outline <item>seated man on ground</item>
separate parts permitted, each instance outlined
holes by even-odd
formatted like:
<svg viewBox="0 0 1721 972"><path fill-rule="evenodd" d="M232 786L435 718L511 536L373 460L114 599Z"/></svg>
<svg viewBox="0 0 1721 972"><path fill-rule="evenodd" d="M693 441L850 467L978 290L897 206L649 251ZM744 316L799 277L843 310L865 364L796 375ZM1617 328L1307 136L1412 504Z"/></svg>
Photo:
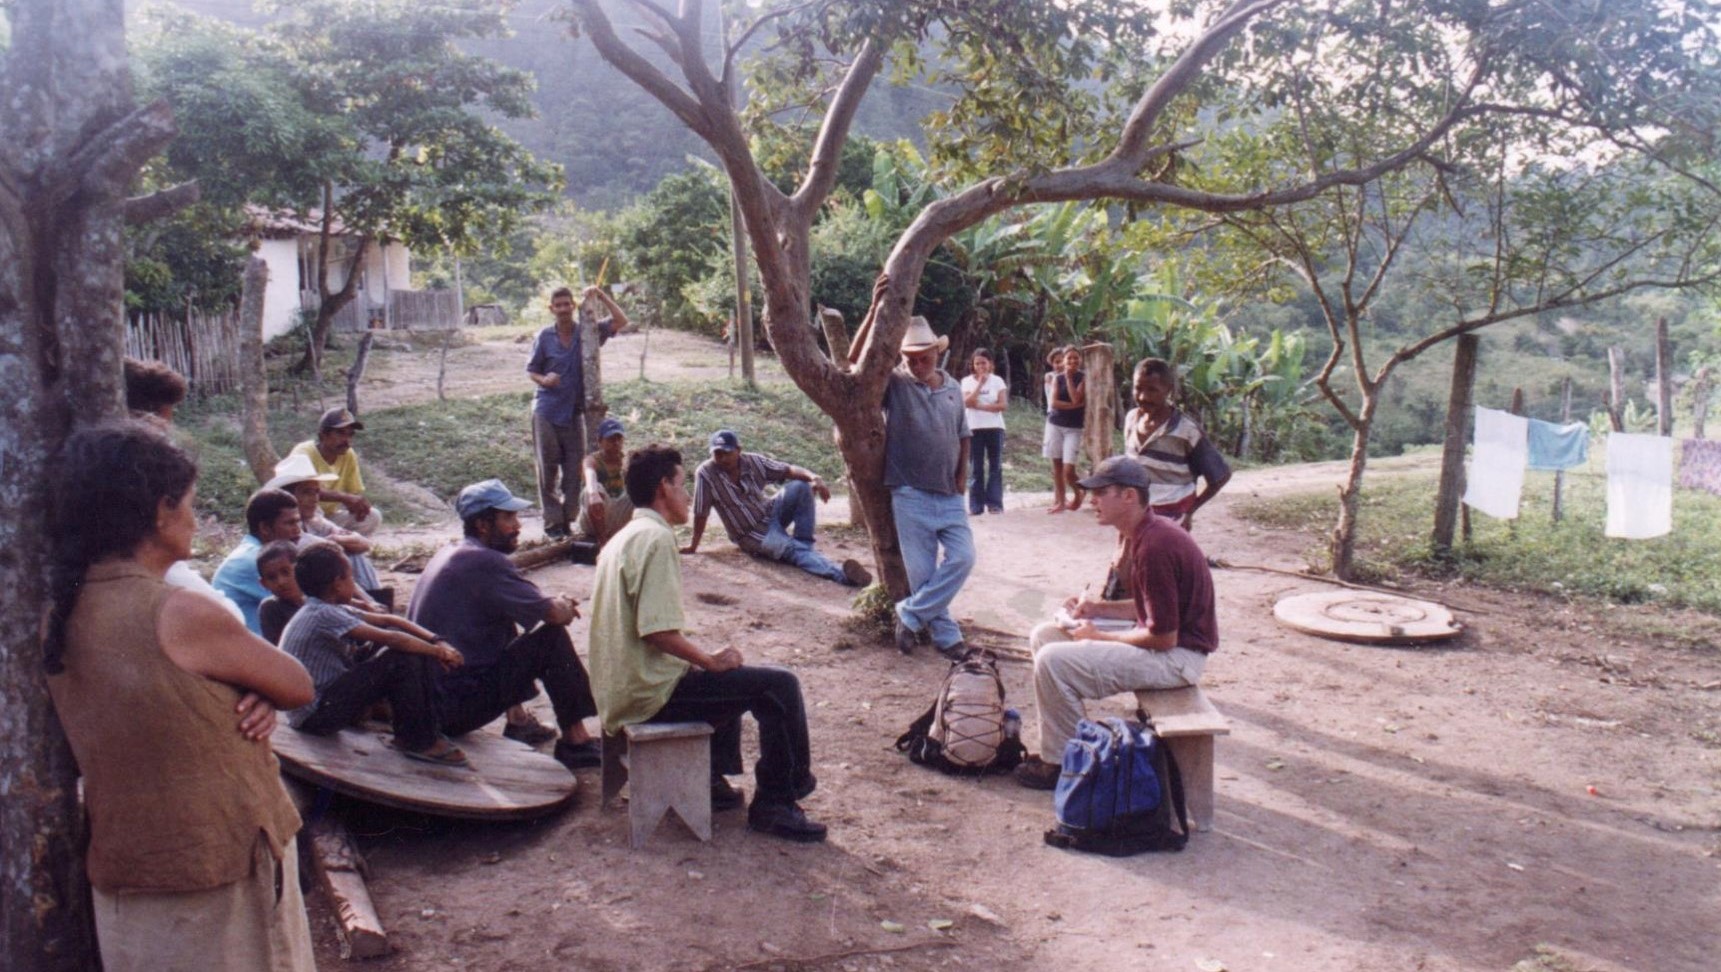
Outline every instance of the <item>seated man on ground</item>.
<svg viewBox="0 0 1721 972"><path fill-rule="evenodd" d="M1104 698L1115 694L1196 684L1218 642L1214 586L1206 558L1191 536L1173 520L1153 514L1148 505L1150 478L1136 459L1114 455L1079 485L1089 491L1100 522L1128 538L1130 557L1130 603L1089 602L1084 596L1065 603L1074 623L1066 630L1054 623L1039 625L1031 636L1040 753L1025 760L1016 770L1017 782L1035 789L1055 788L1066 743L1075 736L1077 723L1085 716L1084 700ZM1134 624L1123 630L1105 630L1098 619L1126 617Z"/></svg>
<svg viewBox="0 0 1721 972"><path fill-rule="evenodd" d="M279 647L281 634L294 615L304 606L305 598L293 574L300 546L292 541L279 540L264 546L256 558L260 584L271 594L259 604L258 615L262 638Z"/></svg>
<svg viewBox="0 0 1721 972"><path fill-rule="evenodd" d="M258 615L259 605L270 594L261 584L257 558L264 546L278 540L297 542L301 534L297 501L289 492L264 487L249 496L245 512L248 533L227 556L217 570L212 581L214 587L238 606L243 615L246 627L256 634L262 633Z"/></svg>
<svg viewBox="0 0 1721 972"><path fill-rule="evenodd" d="M867 586L873 578L857 560L849 559L838 566L813 550L816 511L814 497L827 502L831 493L821 477L802 468L756 453L742 452L737 434L721 429L709 438L711 458L699 465L695 475L692 540L682 552L696 553L714 505L731 541L751 555L790 563L811 574L850 586ZM785 484L775 497L765 495L766 484Z"/></svg>
<svg viewBox="0 0 1721 972"><path fill-rule="evenodd" d="M321 489L321 506L324 514L337 526L368 536L373 535L380 524L381 514L367 500L357 452L352 447L355 433L365 428L346 408L335 407L324 412L320 419L316 438L296 444L291 454L309 457L317 473L334 473L334 481Z"/></svg>
<svg viewBox="0 0 1721 972"><path fill-rule="evenodd" d="M571 770L601 765L600 751L582 721L597 712L586 673L565 626L579 615L572 597L548 595L527 579L506 555L517 548L520 532L518 513L532 504L511 494L500 480L492 479L466 486L456 498L455 508L463 523L464 538L438 552L429 563L412 595L408 615L415 623L446 638L465 658L462 667L439 674L437 681L441 726L448 735L458 736L477 729L537 695L539 682L549 697L560 733L553 755Z"/></svg>
<svg viewBox="0 0 1721 972"><path fill-rule="evenodd" d="M635 516L600 554L596 570L591 619L592 665L601 718L606 733L618 733L627 725L648 722L704 721L715 727L711 741L712 809L738 808L744 798L723 776L742 772L740 717L751 712L757 724L760 756L754 768L756 792L748 813L749 829L795 841L812 842L825 839L826 827L808 819L797 802L815 790L804 701L796 675L782 668L746 665L739 650L727 647L709 653L686 638L680 570L673 527L688 522L689 502L681 456L675 449L654 444L630 455L625 475L628 493L636 508Z"/></svg>
<svg viewBox="0 0 1721 972"><path fill-rule="evenodd" d="M295 453L276 464L274 477L265 485L292 493L298 502L301 521L301 548L322 540L332 541L349 555L356 585L366 598L386 608L392 608L392 592L383 588L369 555L373 543L363 534L337 526L323 514L320 505L323 484L334 482L335 474L318 472L308 457Z"/></svg>
<svg viewBox="0 0 1721 972"><path fill-rule="evenodd" d="M579 535L601 549L632 517L634 506L627 496L624 477L626 457L624 450L625 430L620 420L607 416L599 423L597 433L599 446L585 457L582 464L584 487L581 493L582 505L577 527Z"/></svg>
<svg viewBox="0 0 1721 972"><path fill-rule="evenodd" d="M439 765L468 766L464 752L439 733L434 679L439 669L457 669L463 658L448 642L404 619L390 615L360 612L345 605L358 593L348 559L339 547L327 541L316 541L301 552L293 570L298 586L306 596L303 608L296 613L282 634L281 648L305 666L315 684L316 696L312 703L288 713L289 723L301 732L319 736L330 735L357 722L377 701L389 701L397 748L407 757ZM384 648L361 662L355 658L356 641L370 642Z"/></svg>

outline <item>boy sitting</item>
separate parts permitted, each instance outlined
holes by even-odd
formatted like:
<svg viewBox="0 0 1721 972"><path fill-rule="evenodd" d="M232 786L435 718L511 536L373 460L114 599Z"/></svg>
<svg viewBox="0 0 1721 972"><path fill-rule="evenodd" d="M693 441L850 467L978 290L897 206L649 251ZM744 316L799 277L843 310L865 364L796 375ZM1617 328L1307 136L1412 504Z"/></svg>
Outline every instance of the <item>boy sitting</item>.
<svg viewBox="0 0 1721 972"><path fill-rule="evenodd" d="M439 732L435 708L434 663L452 670L464 661L458 650L425 629L400 617L359 611L345 605L358 593L347 555L333 543L319 542L300 551L292 572L306 600L282 633L281 648L304 664L316 687L315 701L288 714L291 726L310 735L329 735L352 724L376 702L386 699L391 705L396 748L410 758L445 766L469 766L465 754ZM353 661L353 639L373 642L385 648L364 662Z"/></svg>
<svg viewBox="0 0 1721 972"><path fill-rule="evenodd" d="M282 634L288 623L306 602L294 575L298 546L293 541L272 541L258 554L257 561L260 583L271 594L259 604L258 613L262 636L272 644L279 646Z"/></svg>

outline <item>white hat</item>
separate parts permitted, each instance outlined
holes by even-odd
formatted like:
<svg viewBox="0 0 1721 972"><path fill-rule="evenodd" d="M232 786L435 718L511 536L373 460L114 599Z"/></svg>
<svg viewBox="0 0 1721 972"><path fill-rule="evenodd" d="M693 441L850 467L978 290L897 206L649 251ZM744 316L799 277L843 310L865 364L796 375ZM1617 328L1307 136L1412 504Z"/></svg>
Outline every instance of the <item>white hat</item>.
<svg viewBox="0 0 1721 972"><path fill-rule="evenodd" d="M925 316L911 316L909 326L900 346L900 351L910 353L934 349L942 353L949 345L949 337L935 335Z"/></svg>
<svg viewBox="0 0 1721 972"><path fill-rule="evenodd" d="M265 484L265 488L278 489L285 489L300 482L313 481L320 483L329 483L337 480L338 476L332 473L318 473L309 457L301 453L295 453L278 462L274 468L275 476Z"/></svg>

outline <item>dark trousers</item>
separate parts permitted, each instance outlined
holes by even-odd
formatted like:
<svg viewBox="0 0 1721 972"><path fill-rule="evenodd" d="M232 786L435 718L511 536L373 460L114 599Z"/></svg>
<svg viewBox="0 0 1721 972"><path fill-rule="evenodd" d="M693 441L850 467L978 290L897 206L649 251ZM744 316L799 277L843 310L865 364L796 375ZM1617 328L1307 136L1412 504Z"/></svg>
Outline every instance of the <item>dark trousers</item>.
<svg viewBox="0 0 1721 972"><path fill-rule="evenodd" d="M803 697L797 677L785 668L746 665L727 672L688 671L665 704L648 722L704 721L715 727L711 741L713 773L738 774L743 771L741 752L741 716L751 714L758 726L761 756L754 768L757 803L788 803L811 794L816 784L810 765L810 745Z"/></svg>
<svg viewBox="0 0 1721 972"><path fill-rule="evenodd" d="M588 677L564 625L544 624L511 642L503 651L500 663L478 672L456 672L444 679L440 710L443 730L450 735L461 735L489 723L511 707L536 697L540 682L552 703L558 727L565 731L579 721L597 713Z"/></svg>
<svg viewBox="0 0 1721 972"><path fill-rule="evenodd" d="M314 711L298 729L310 735L329 735L353 724L378 701L388 700L393 714L393 727L397 745L409 751L422 751L432 746L437 739L438 727L434 680L438 663L430 657L386 649L371 658L356 665L328 686Z"/></svg>
<svg viewBox="0 0 1721 972"><path fill-rule="evenodd" d="M1002 509L1003 489L1001 459L1005 430L1000 428L973 430L971 441L970 478L968 502L970 514L979 514L985 509L996 511Z"/></svg>

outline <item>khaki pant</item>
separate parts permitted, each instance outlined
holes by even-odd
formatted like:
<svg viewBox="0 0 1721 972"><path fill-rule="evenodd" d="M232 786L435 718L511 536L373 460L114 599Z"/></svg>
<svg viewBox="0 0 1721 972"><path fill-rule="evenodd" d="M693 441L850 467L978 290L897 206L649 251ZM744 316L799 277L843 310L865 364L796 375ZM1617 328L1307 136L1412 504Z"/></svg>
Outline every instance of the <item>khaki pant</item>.
<svg viewBox="0 0 1721 972"><path fill-rule="evenodd" d="M557 425L533 411L532 422L539 502L546 531L566 529L580 516L580 497L583 485L581 463L586 453L585 415L576 413L570 425Z"/></svg>
<svg viewBox="0 0 1721 972"><path fill-rule="evenodd" d="M93 889L97 939L106 972L315 972L308 922L299 886L296 840L288 841L281 861L275 861L265 837L258 832L250 876L230 884L203 891L148 893L109 893Z"/></svg>
<svg viewBox="0 0 1721 972"><path fill-rule="evenodd" d="M1065 630L1050 622L1037 626L1029 637L1033 656L1035 698L1039 725L1040 758L1055 765L1061 761L1066 743L1076 735L1077 723L1085 717L1085 701L1140 690L1170 688L1197 684L1205 667L1206 654L1179 646L1166 651L1151 650L1113 641L1070 641Z"/></svg>
<svg viewBox="0 0 1721 972"><path fill-rule="evenodd" d="M603 522L594 527L590 515L590 508L582 503L577 525L576 534L582 538L593 541L601 548L612 537L631 520L634 510L631 500L624 493L621 497L611 498L606 496L605 500Z"/></svg>

